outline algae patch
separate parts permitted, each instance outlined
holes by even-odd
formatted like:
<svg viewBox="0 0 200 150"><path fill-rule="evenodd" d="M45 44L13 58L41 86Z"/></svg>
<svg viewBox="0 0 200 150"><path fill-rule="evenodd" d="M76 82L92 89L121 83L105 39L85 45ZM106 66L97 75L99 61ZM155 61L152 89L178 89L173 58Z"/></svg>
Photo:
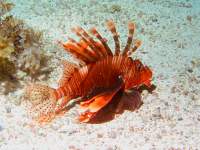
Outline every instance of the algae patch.
<svg viewBox="0 0 200 150"><path fill-rule="evenodd" d="M0 80L1 84L0 91L3 91L3 93L7 93L14 90L19 86L18 82L29 80L37 80L41 78L41 75L45 79L51 70L51 68L47 64L50 57L45 53L44 49L44 45L43 32L34 29L25 24L23 20L18 19L13 16L9 14L9 12L15 4L0 0ZM12 87L16 86L16 88L8 88L7 84L14 83Z"/></svg>

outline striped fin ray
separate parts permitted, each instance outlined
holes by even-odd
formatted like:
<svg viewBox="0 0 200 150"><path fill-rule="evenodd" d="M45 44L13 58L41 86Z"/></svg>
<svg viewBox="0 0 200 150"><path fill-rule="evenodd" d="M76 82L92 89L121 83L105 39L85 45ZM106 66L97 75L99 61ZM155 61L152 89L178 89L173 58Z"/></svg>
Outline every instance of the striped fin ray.
<svg viewBox="0 0 200 150"><path fill-rule="evenodd" d="M133 36L135 29L135 24L133 22L129 22L128 25L128 30L129 30L127 42L122 54L124 55L128 55L127 54L130 49L131 43L132 45Z"/></svg>
<svg viewBox="0 0 200 150"><path fill-rule="evenodd" d="M95 60L94 56L93 58L93 53L89 50L87 49L87 45L85 45L85 43L83 41L77 42L73 39L72 38L68 38L69 42L73 43L77 48L73 50L75 51L83 56L88 59L89 62L94 62Z"/></svg>
<svg viewBox="0 0 200 150"><path fill-rule="evenodd" d="M125 81L127 84L125 85L125 89L128 89L133 88L139 85L139 83L141 83L145 84L145 85L150 87L152 85L150 84L152 77L152 72L148 67L143 65L140 60L136 59L137 60L133 60L133 62L131 64L132 67L128 67L128 65L126 69L127 72L125 78L124 76Z"/></svg>
<svg viewBox="0 0 200 150"><path fill-rule="evenodd" d="M99 38L99 40L104 47L106 51L106 55L113 56L112 52L108 45L107 46L107 42L106 39L102 37L98 31L97 31L95 27L94 27L90 29L90 33L94 35L98 40Z"/></svg>
<svg viewBox="0 0 200 150"><path fill-rule="evenodd" d="M140 40L136 40L134 44L134 48L133 46L128 53L128 57L129 56L134 52L140 47L142 42Z"/></svg>
<svg viewBox="0 0 200 150"><path fill-rule="evenodd" d="M107 88L110 88L111 85L116 82L117 79L118 81L118 75L120 74L120 70L122 69L117 70L116 67L120 68L119 64L121 64L122 59L118 59L116 58L117 65L114 64L114 67L113 64L113 57L109 56L104 59L99 61L94 64L91 64L91 66L86 79L81 86L85 88L85 91L88 91L89 87L92 87L94 88L90 88L90 91L92 90L93 91L93 94ZM89 93L84 93L87 94Z"/></svg>
<svg viewBox="0 0 200 150"><path fill-rule="evenodd" d="M85 44L86 42L87 44L90 48L93 53L94 53L94 57L98 58L98 59L104 56L104 52L100 50L102 49L98 48L100 47L96 45L96 43L90 35L82 28L78 26L79 27L73 28L72 27L72 31L83 40L84 40Z"/></svg>
<svg viewBox="0 0 200 150"><path fill-rule="evenodd" d="M116 30L116 28L114 22L112 20L108 20L106 23L108 30L112 32L110 33L112 33L115 44L115 55L119 55L120 53L120 48L119 35Z"/></svg>
<svg viewBox="0 0 200 150"><path fill-rule="evenodd" d="M77 52L77 49L80 50L80 48L72 43L72 42L69 41L67 42L63 44L62 44L64 48L67 52L69 52L76 58L81 61L81 64L86 64L90 62L88 59L89 58L87 58L81 54L79 53L81 52Z"/></svg>
<svg viewBox="0 0 200 150"><path fill-rule="evenodd" d="M64 84L68 84L67 83L70 77L71 79L72 75L76 69L77 70L79 67L79 66L73 63L69 62L65 60L61 60L63 61L61 62L63 66L63 71L64 69L63 74L60 80L59 81L59 85L60 87L66 85Z"/></svg>
<svg viewBox="0 0 200 150"><path fill-rule="evenodd" d="M79 95L80 97L80 94L84 94L85 88L89 88L87 87L81 86L82 82L84 82L84 81L88 75L89 71L91 67L91 65L86 65L88 66L85 66L81 68L80 69L75 71L72 76L74 77L72 78L68 81L68 84L64 86L67 90L69 94L76 95L76 96ZM80 88L81 87L83 88Z"/></svg>

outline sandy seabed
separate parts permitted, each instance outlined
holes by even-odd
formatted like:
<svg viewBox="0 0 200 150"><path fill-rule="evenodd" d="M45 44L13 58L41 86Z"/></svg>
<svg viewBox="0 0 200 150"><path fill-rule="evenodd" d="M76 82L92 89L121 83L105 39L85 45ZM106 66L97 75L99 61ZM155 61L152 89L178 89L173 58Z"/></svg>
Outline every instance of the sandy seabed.
<svg viewBox="0 0 200 150"><path fill-rule="evenodd" d="M104 150L163 149L165 150L200 149L200 0L79 0L10 0L16 4L12 12L13 15L23 20L31 26L37 29L44 30L44 37L46 40L46 50L53 55L52 64L54 68L49 80L44 82L49 85L55 87L59 77L62 73L59 63L60 58L71 59L60 47L55 45L57 40L66 40L67 35L74 37L69 28L79 25L83 26L86 30L95 25L108 39L110 44L113 48L112 36L105 29L105 20L112 19L116 22L118 31L123 44L125 43L127 35L127 23L130 19L135 22L137 27L136 37L143 41L143 46L132 56L138 58L153 69L154 74L153 83L157 85L156 90L151 94L143 93L143 99L144 103L140 109L136 112L126 112L109 122L101 124L81 124L76 121L77 111L75 107L63 116L56 119L50 124L43 126L39 126L27 117L26 109L23 104L17 105L12 101L19 99L23 93L23 89L17 91L6 96L0 94L0 149L3 150L63 150L78 150L95 149Z"/></svg>

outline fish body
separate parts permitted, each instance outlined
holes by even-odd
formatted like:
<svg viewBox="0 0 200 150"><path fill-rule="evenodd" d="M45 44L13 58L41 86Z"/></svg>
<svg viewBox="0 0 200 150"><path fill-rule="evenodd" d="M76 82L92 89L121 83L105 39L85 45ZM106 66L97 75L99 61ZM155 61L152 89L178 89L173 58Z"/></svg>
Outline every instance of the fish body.
<svg viewBox="0 0 200 150"><path fill-rule="evenodd" d="M65 43L61 43L65 50L73 55L81 62L77 65L67 61L63 61L63 75L59 83L59 87L55 89L43 85L35 84L28 86L26 90L26 95L32 104L32 113L43 122L50 120L65 109L70 100L81 97L82 101L80 104L81 108L85 110L79 117L79 121L84 122L90 122L105 110L108 106L117 112L121 110L124 106L133 108L132 110L139 108L142 103L140 94L138 89L144 85L151 88L152 70L147 66L143 65L139 59L133 59L129 56L140 46L141 42L137 39L132 47L133 35L136 26L131 22L128 25L129 32L126 47L121 51L120 49L119 36L117 32L113 21L109 20L107 23L108 30L112 33L115 44L115 52L113 53L107 44L107 40L100 35L96 28L91 28L90 33L98 39L98 41L93 39L85 30L80 27L74 28L72 30L75 34L81 38L79 42L77 42L71 38Z"/></svg>

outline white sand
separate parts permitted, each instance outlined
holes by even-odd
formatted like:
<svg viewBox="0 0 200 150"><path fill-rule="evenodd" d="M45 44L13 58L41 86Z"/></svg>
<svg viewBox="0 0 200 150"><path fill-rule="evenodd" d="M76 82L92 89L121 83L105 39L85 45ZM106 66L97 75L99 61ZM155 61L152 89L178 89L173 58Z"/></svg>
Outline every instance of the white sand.
<svg viewBox="0 0 200 150"><path fill-rule="evenodd" d="M113 45L110 34L104 33L106 32L104 24L105 20L112 18L116 23L121 36L121 39L125 44L127 32L127 25L128 20L134 20L137 25L137 37L143 41L143 46L134 54L154 70L154 78L153 83L157 84L157 89L151 94L143 94L144 105L136 112L126 112L110 122L96 125L86 124L81 124L75 121L77 114L77 108L73 109L62 117L58 118L50 124L45 126L39 126L28 119L24 105L16 106L12 101L19 98L22 94L22 89L7 96L0 95L0 150L27 150L31 149L36 150L62 150L66 149L77 150L95 149L104 150L161 149L200 149L200 0L111 0L82 0L78 1L72 0L26 0L12 0L16 5L12 12L15 16L24 20L30 25L39 29L45 30L45 37L47 40L47 47L50 53L55 53L52 64L55 67L50 79L45 83L55 87L58 79L57 76L62 73L60 68L56 68L59 59L64 57L69 58L59 47L55 46L56 40L65 40L66 35L73 36L69 29L76 25L81 25L87 29L92 26L96 26L110 41L109 44ZM114 9L111 9L114 4L120 6L120 11L113 13Z"/></svg>

